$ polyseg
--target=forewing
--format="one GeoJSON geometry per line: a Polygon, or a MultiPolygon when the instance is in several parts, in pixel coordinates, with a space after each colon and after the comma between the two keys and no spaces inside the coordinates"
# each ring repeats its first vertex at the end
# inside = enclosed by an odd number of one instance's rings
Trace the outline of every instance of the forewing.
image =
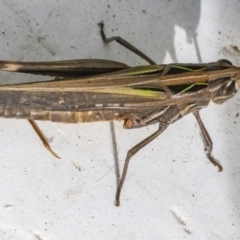
{"type": "Polygon", "coordinates": [[[105,73],[113,72],[129,68],[126,64],[119,62],[109,60],[95,59],[80,59],[78,60],[52,61],[46,62],[28,62],[6,61],[0,61],[0,70],[2,71],[15,72],[19,72],[33,74],[59,77],[66,78],[95,75],[105,73]]]}

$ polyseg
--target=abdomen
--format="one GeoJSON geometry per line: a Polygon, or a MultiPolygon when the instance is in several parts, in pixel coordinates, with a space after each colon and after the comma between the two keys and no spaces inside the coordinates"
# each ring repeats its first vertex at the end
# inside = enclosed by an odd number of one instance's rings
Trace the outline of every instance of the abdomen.
{"type": "Polygon", "coordinates": [[[40,120],[67,123],[81,123],[88,122],[105,121],[118,120],[122,120],[126,117],[124,113],[119,113],[119,111],[110,110],[96,111],[53,111],[37,109],[26,108],[22,109],[17,108],[5,107],[6,108],[1,107],[0,110],[0,117],[7,118],[25,119],[40,120]]]}

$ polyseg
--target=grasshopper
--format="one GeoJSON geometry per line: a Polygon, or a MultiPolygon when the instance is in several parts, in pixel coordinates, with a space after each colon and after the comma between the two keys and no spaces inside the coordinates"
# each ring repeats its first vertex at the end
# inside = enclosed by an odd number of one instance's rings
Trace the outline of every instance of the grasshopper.
{"type": "Polygon", "coordinates": [[[104,24],[100,23],[101,35],[105,43],[116,41],[147,61],[151,65],[131,67],[123,63],[113,61],[97,59],[73,60],[49,62],[24,62],[0,61],[0,70],[5,71],[53,76],[59,78],[54,80],[0,86],[0,117],[9,118],[27,119],[38,135],[45,146],[54,156],[59,157],[51,148],[35,121],[40,120],[69,123],[78,123],[102,121],[124,121],[123,128],[130,129],[144,127],[154,124],[158,124],[158,130],[129,150],[126,157],[122,175],[117,187],[115,205],[119,207],[121,192],[126,176],[130,159],[141,149],[157,137],[171,124],[188,114],[193,113],[198,123],[204,138],[206,155],[212,164],[218,167],[219,172],[223,169],[221,165],[212,155],[213,143],[201,119],[199,112],[202,108],[207,107],[210,101],[220,104],[233,97],[239,88],[240,84],[240,68],[232,65],[227,59],[205,64],[188,64],[184,63],[158,64],[125,40],[119,37],[106,38],[103,30],[104,24]]]}

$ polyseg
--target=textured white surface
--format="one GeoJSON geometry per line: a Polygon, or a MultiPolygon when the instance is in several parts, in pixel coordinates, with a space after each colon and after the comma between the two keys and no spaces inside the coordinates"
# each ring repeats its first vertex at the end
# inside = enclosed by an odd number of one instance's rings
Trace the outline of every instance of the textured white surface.
{"type": "MultiPolygon", "coordinates": [[[[240,239],[240,163],[239,159],[240,129],[240,119],[236,116],[239,111],[239,93],[232,99],[222,106],[211,105],[202,111],[202,117],[214,143],[214,156],[221,161],[224,168],[223,173],[218,173],[216,168],[209,163],[205,155],[199,129],[193,116],[188,116],[170,127],[161,136],[138,153],[132,160],[122,194],[121,207],[117,208],[113,205],[116,183],[110,128],[109,123],[97,123],[73,125],[47,122],[39,122],[39,126],[50,140],[52,148],[61,156],[61,160],[54,158],[43,146],[27,121],[0,119],[0,239],[36,239],[40,240],[70,239],[240,239]]],[[[186,1],[125,1],[69,1],[65,0],[53,1],[0,0],[0,59],[30,61],[88,58],[97,58],[117,60],[131,65],[146,64],[145,62],[116,43],[112,43],[107,46],[102,43],[97,23],[103,20],[106,25],[106,36],[120,35],[158,62],[199,62],[191,37],[197,33],[197,39],[203,62],[215,61],[221,58],[227,58],[235,64],[240,66],[240,53],[233,50],[232,46],[239,46],[240,2],[236,0],[186,1]]],[[[128,149],[153,132],[158,126],[135,130],[122,130],[122,123],[115,124],[119,157],[121,168],[128,149]]],[[[3,74],[1,78],[1,83],[33,80],[28,76],[22,77],[18,74],[3,74]]]]}

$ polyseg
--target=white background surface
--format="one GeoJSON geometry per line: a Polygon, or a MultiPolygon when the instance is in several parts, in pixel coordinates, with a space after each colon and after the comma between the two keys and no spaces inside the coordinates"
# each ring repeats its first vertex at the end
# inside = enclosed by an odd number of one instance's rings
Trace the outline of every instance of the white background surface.
{"type": "MultiPolygon", "coordinates": [[[[75,125],[46,122],[37,122],[51,142],[52,148],[62,157],[61,161],[55,158],[45,149],[27,121],[21,120],[0,120],[0,239],[34,240],[77,239],[240,239],[240,158],[240,118],[236,116],[240,109],[238,93],[233,99],[220,106],[212,104],[201,112],[202,117],[214,143],[214,155],[223,164],[224,170],[221,174],[209,162],[205,155],[199,129],[193,116],[189,115],[182,120],[171,126],[158,138],[137,154],[132,160],[122,194],[121,207],[117,208],[113,205],[116,188],[116,179],[112,143],[109,123],[96,123],[75,125]]],[[[85,58],[98,58],[116,60],[132,65],[147,64],[115,42],[105,46],[100,37],[97,22],[105,21],[107,36],[120,35],[158,62],[199,62],[196,49],[191,38],[196,35],[200,53],[203,62],[215,61],[221,58],[227,58],[235,64],[240,66],[240,54],[230,46],[239,46],[240,1],[235,0],[189,1],[166,0],[158,1],[63,1],[14,1],[0,0],[0,58],[6,60],[36,61],[85,58]]],[[[122,123],[115,123],[120,166],[122,166],[128,149],[156,130],[157,126],[135,130],[122,130],[122,123]]],[[[1,78],[1,83],[33,80],[29,77],[3,74],[1,78]]]]}

